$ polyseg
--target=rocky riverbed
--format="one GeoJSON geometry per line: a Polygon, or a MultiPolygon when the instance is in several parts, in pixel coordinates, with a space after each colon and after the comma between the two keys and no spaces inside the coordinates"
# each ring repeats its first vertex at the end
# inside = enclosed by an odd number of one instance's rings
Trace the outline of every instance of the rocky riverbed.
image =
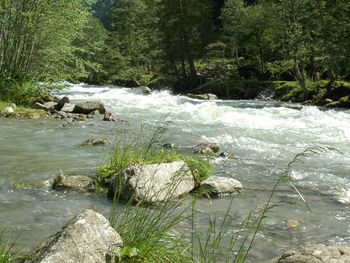
{"type": "MultiPolygon", "coordinates": [[[[234,200],[234,207],[230,213],[237,222],[241,222],[248,214],[251,208],[265,203],[276,179],[296,154],[314,145],[329,146],[341,150],[326,152],[306,158],[305,163],[300,163],[292,168],[289,175],[303,195],[311,209],[311,214],[298,196],[287,184],[282,184],[276,194],[273,203],[280,204],[270,211],[262,232],[258,236],[249,261],[256,262],[273,258],[283,254],[286,250],[309,242],[339,245],[349,245],[348,211],[349,195],[350,127],[350,115],[348,111],[337,111],[277,102],[201,100],[172,95],[167,92],[156,92],[146,95],[139,91],[121,88],[72,85],[56,94],[60,98],[67,96],[73,105],[89,101],[101,101],[118,121],[103,121],[104,113],[82,120],[46,118],[37,120],[0,118],[0,141],[1,145],[0,162],[1,173],[0,182],[0,220],[2,228],[13,228],[22,233],[18,244],[30,251],[48,237],[58,231],[70,219],[86,209],[93,209],[108,217],[111,205],[105,195],[67,191],[53,191],[43,187],[29,189],[28,185],[36,185],[56,177],[62,170],[63,174],[94,177],[96,168],[107,161],[115,144],[127,135],[136,138],[142,128],[146,137],[154,132],[163,118],[172,123],[165,142],[175,145],[182,154],[193,154],[195,146],[207,141],[220,145],[220,151],[211,157],[215,175],[238,179],[243,185],[243,190],[234,200]],[[98,138],[109,140],[111,144],[102,144],[92,147],[80,145],[98,138]],[[220,152],[230,153],[219,157],[220,152]]],[[[197,209],[202,216],[196,223],[200,232],[205,230],[207,225],[206,216],[214,210],[220,215],[224,215],[230,202],[230,197],[210,200],[204,198],[199,201],[197,209]]]]}

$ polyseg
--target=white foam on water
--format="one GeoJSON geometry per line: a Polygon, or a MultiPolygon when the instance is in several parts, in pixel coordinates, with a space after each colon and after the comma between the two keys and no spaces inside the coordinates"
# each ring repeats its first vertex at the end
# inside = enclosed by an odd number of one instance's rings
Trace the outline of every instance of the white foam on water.
{"type": "MultiPolygon", "coordinates": [[[[138,89],[123,88],[110,86],[101,87],[80,84],[76,85],[67,85],[67,88],[59,93],[69,96],[73,101],[92,100],[99,100],[105,103],[106,107],[118,115],[123,115],[124,119],[133,118],[140,123],[145,120],[149,123],[154,123],[164,117],[174,122],[173,132],[177,134],[189,134],[203,141],[215,142],[227,148],[232,149],[234,153],[243,154],[256,158],[258,163],[264,160],[272,162],[278,158],[285,158],[285,163],[289,162],[294,155],[308,147],[316,145],[327,145],[338,148],[343,151],[343,155],[336,154],[326,157],[327,162],[335,162],[342,168],[350,159],[350,112],[330,110],[325,111],[313,106],[299,106],[284,104],[288,107],[260,102],[242,101],[200,101],[181,96],[172,95],[169,91],[154,91],[149,95],[145,95],[138,89]]],[[[324,157],[317,157],[312,166],[317,169],[325,166],[324,157]]],[[[304,179],[305,175],[294,173],[293,177],[298,180],[304,179]]],[[[317,184],[323,182],[313,182],[317,184]]],[[[322,178],[322,174],[318,178],[322,178]]]]}
{"type": "Polygon", "coordinates": [[[74,100],[101,100],[116,113],[120,113],[128,111],[140,111],[152,114],[155,118],[159,115],[169,115],[178,122],[183,123],[191,123],[194,128],[196,124],[205,125],[214,125],[218,128],[225,128],[242,129],[262,131],[270,131],[275,134],[287,131],[295,136],[312,135],[318,142],[325,143],[330,140],[333,142],[346,142],[350,140],[350,116],[349,112],[330,111],[322,111],[315,107],[307,106],[299,110],[283,107],[243,108],[235,107],[235,101],[229,106],[220,103],[220,101],[200,101],[173,95],[168,91],[160,91],[154,92],[150,95],[144,95],[136,89],[111,87],[107,86],[102,87],[90,86],[83,84],[77,84],[65,89],[62,93],[67,94],[74,100]]]}

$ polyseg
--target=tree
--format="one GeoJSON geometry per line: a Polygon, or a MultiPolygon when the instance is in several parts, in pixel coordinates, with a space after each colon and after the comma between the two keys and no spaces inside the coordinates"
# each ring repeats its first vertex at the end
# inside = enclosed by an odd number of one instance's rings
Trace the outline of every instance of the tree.
{"type": "Polygon", "coordinates": [[[229,49],[229,56],[236,58],[236,65],[239,66],[239,50],[241,47],[240,41],[242,33],[244,29],[243,22],[243,18],[245,10],[244,4],[244,0],[226,0],[222,13],[223,24],[224,32],[224,37],[225,41],[228,45],[229,49]]]}
{"type": "Polygon", "coordinates": [[[82,36],[91,16],[89,8],[93,1],[89,0],[72,0],[68,1],[62,0],[2,0],[0,6],[0,69],[2,74],[1,79],[11,79],[20,82],[29,77],[34,77],[38,79],[66,79],[70,77],[72,69],[75,65],[77,53],[74,45],[74,41],[82,36]]]}
{"type": "Polygon", "coordinates": [[[307,90],[306,83],[308,76],[306,69],[307,67],[319,53],[320,49],[321,20],[323,13],[325,1],[313,0],[280,0],[270,8],[277,14],[278,20],[278,24],[276,27],[276,31],[278,31],[278,40],[277,44],[285,60],[292,59],[294,66],[294,75],[299,84],[302,88],[305,96],[307,95],[307,90]]]}
{"type": "Polygon", "coordinates": [[[322,45],[322,56],[324,59],[324,67],[330,81],[331,86],[338,77],[340,75],[349,76],[350,68],[350,63],[349,59],[350,55],[350,23],[349,19],[350,7],[350,2],[346,0],[341,0],[337,1],[325,1],[322,23],[321,36],[320,40],[322,45]]]}
{"type": "Polygon", "coordinates": [[[210,1],[204,0],[161,0],[158,7],[159,29],[161,41],[162,57],[178,80],[183,82],[188,86],[195,86],[198,82],[198,78],[196,68],[194,63],[195,59],[200,57],[204,53],[204,49],[208,43],[210,43],[213,31],[212,14],[212,7],[210,1]]]}
{"type": "Polygon", "coordinates": [[[154,25],[157,20],[154,8],[154,1],[138,0],[121,0],[116,2],[111,14],[111,28],[110,37],[108,40],[108,46],[109,62],[107,62],[110,76],[111,74],[116,79],[140,79],[143,72],[150,70],[157,56],[157,44],[153,44],[157,42],[157,34],[154,29],[154,25]]]}

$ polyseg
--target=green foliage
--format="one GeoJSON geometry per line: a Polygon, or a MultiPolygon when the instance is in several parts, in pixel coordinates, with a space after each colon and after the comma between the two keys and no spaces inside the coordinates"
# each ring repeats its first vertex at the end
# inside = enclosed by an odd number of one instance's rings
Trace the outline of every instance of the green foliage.
{"type": "Polygon", "coordinates": [[[179,159],[185,161],[186,165],[187,164],[191,171],[197,184],[198,187],[200,183],[208,178],[212,175],[212,168],[211,164],[207,161],[197,157],[189,156],[180,156],[182,155],[178,156],[179,159]]]}
{"type": "Polygon", "coordinates": [[[30,81],[18,82],[13,80],[5,82],[4,81],[0,82],[0,95],[2,100],[12,102],[18,105],[28,106],[32,106],[36,102],[44,102],[50,100],[51,96],[50,91],[58,86],[52,85],[40,84],[30,81]]]}
{"type": "Polygon", "coordinates": [[[222,78],[222,79],[218,78],[206,83],[197,89],[202,92],[206,92],[213,93],[223,98],[234,99],[254,99],[259,93],[259,92],[265,88],[267,88],[271,85],[270,82],[265,82],[254,80],[239,80],[222,78]]]}
{"type": "Polygon", "coordinates": [[[95,59],[95,55],[102,50],[102,46],[106,34],[103,28],[96,21],[90,12],[89,7],[93,1],[89,0],[77,0],[67,1],[61,0],[53,1],[45,0],[41,1],[29,0],[15,0],[13,1],[3,0],[0,9],[0,36],[0,63],[1,81],[10,79],[20,83],[32,78],[44,80],[60,80],[75,79],[89,76],[89,72],[95,72],[100,70],[98,62],[95,59]]]}
{"type": "Polygon", "coordinates": [[[115,254],[116,262],[143,262],[139,257],[139,251],[138,249],[134,247],[130,248],[127,246],[123,246],[123,248],[117,247],[115,250],[115,254]]]}
{"type": "Polygon", "coordinates": [[[109,185],[110,182],[113,177],[118,175],[129,166],[141,164],[152,164],[167,163],[177,161],[184,161],[189,167],[197,183],[198,184],[209,177],[211,173],[211,165],[208,161],[195,157],[182,155],[173,150],[169,151],[157,147],[157,145],[161,143],[166,132],[168,123],[166,121],[164,124],[160,124],[158,128],[151,134],[149,139],[145,140],[143,137],[142,130],[136,138],[131,138],[125,133],[126,137],[119,141],[114,148],[112,155],[108,163],[98,167],[94,182],[96,189],[100,189],[109,185]]]}
{"type": "Polygon", "coordinates": [[[222,5],[209,0],[121,0],[117,1],[99,0],[95,7],[105,26],[96,18],[90,7],[97,1],[91,0],[54,1],[46,0],[3,0],[0,9],[0,81],[8,83],[14,80],[20,84],[29,80],[57,80],[83,81],[94,83],[111,83],[128,86],[176,83],[174,90],[192,89],[219,79],[245,79],[297,81],[302,89],[301,97],[305,100],[310,97],[308,86],[310,81],[329,80],[331,87],[336,80],[347,79],[350,71],[349,56],[350,23],[348,17],[350,2],[346,0],[332,1],[320,0],[264,0],[258,1],[228,0],[222,5]]]}
{"type": "Polygon", "coordinates": [[[277,96],[282,100],[287,101],[298,102],[303,91],[299,84],[296,82],[275,82],[274,85],[274,92],[275,90],[277,96]]]}
{"type": "Polygon", "coordinates": [[[350,105],[347,99],[350,93],[350,86],[348,82],[335,82],[331,87],[328,81],[322,80],[324,81],[310,82],[306,82],[306,90],[302,89],[298,83],[290,81],[288,82],[279,81],[271,82],[272,88],[276,94],[276,98],[284,101],[301,102],[308,100],[314,104],[324,106],[326,100],[330,100],[332,102],[328,102],[330,107],[349,107],[350,105]]]}
{"type": "Polygon", "coordinates": [[[157,65],[152,65],[155,61],[158,55],[158,48],[153,44],[158,40],[157,33],[152,29],[157,20],[154,12],[155,6],[144,0],[121,0],[114,4],[110,14],[111,22],[110,24],[111,28],[110,36],[107,40],[107,59],[105,67],[107,68],[108,76],[113,83],[119,84],[121,79],[122,81],[135,80],[143,83],[143,76],[150,73],[150,69],[157,65]]]}
{"type": "Polygon", "coordinates": [[[29,182],[26,182],[22,181],[24,182],[19,182],[15,184],[14,183],[14,187],[13,185],[14,189],[21,190],[27,190],[32,189],[34,188],[33,184],[29,182]]]}
{"type": "Polygon", "coordinates": [[[125,169],[130,166],[138,164],[151,164],[166,163],[183,160],[189,167],[197,183],[197,184],[206,179],[211,175],[211,167],[210,163],[197,157],[185,156],[177,154],[175,151],[166,151],[162,149],[154,149],[152,145],[150,149],[148,145],[138,143],[134,144],[122,145],[118,144],[115,148],[111,159],[108,164],[100,166],[97,171],[95,182],[94,180],[95,185],[100,187],[107,186],[112,178],[116,176],[125,169]]]}
{"type": "Polygon", "coordinates": [[[14,245],[12,242],[12,244],[4,240],[4,237],[5,231],[1,230],[3,231],[0,231],[0,263],[9,263],[14,262],[14,245]]]}
{"type": "Polygon", "coordinates": [[[117,262],[201,262],[205,263],[226,262],[246,263],[247,257],[252,249],[257,234],[261,231],[263,221],[273,207],[273,198],[279,186],[283,183],[288,183],[297,194],[302,202],[311,210],[303,196],[292,181],[290,174],[294,166],[305,162],[307,158],[326,153],[339,151],[331,147],[321,146],[314,146],[296,154],[283,170],[273,186],[266,203],[262,207],[253,208],[237,229],[237,222],[231,214],[234,198],[232,198],[225,214],[219,217],[214,209],[208,216],[207,229],[196,229],[197,211],[195,198],[191,204],[191,215],[185,212],[190,208],[184,205],[184,201],[167,201],[152,207],[146,206],[141,202],[133,206],[130,201],[120,211],[118,203],[114,203],[110,219],[111,224],[122,237],[124,244],[124,248],[118,248],[115,252],[117,262]],[[186,222],[190,222],[190,232],[180,227],[186,222]]]}
{"type": "Polygon", "coordinates": [[[291,60],[284,60],[280,61],[275,61],[271,62],[266,65],[266,70],[271,74],[273,79],[275,79],[279,80],[285,78],[292,77],[293,75],[293,61],[291,60]]]}
{"type": "Polygon", "coordinates": [[[111,224],[122,237],[124,248],[116,250],[116,258],[117,262],[142,262],[179,263],[190,262],[192,260],[188,251],[189,247],[188,240],[181,235],[175,230],[180,227],[180,223],[187,219],[185,212],[187,207],[184,208],[181,201],[167,201],[154,207],[148,207],[140,203],[133,206],[129,203],[120,211],[116,208],[119,206],[115,203],[111,213],[110,220],[111,224]]]}

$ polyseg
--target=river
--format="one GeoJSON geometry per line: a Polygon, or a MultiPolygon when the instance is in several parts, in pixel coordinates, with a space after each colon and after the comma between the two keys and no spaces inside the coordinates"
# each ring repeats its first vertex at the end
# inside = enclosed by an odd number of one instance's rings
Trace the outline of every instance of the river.
{"type": "MultiPolygon", "coordinates": [[[[244,219],[254,206],[264,204],[281,172],[297,153],[314,146],[334,147],[340,151],[333,151],[304,158],[305,162],[293,166],[290,175],[292,180],[304,197],[311,211],[304,205],[296,192],[286,183],[280,184],[273,200],[277,206],[270,210],[264,223],[262,232],[258,235],[250,257],[249,262],[258,262],[280,255],[285,249],[305,243],[330,243],[350,245],[350,110],[323,110],[316,107],[277,102],[243,101],[201,101],[181,96],[174,96],[168,91],[155,91],[150,95],[144,95],[137,90],[104,86],[75,85],[67,84],[65,89],[57,92],[59,96],[67,95],[73,101],[99,100],[123,122],[104,122],[100,116],[74,126],[63,125],[64,121],[52,119],[30,120],[0,119],[0,228],[11,229],[12,236],[16,236],[18,245],[26,251],[36,246],[44,239],[59,229],[74,215],[88,207],[108,216],[111,204],[105,196],[70,192],[65,193],[41,189],[24,190],[14,186],[19,183],[40,184],[61,172],[67,173],[94,174],[97,166],[106,161],[113,147],[109,146],[86,148],[78,145],[87,139],[103,137],[115,142],[126,134],[138,134],[141,128],[146,134],[155,130],[160,123],[170,122],[169,129],[165,136],[166,140],[178,146],[180,152],[190,153],[190,147],[201,142],[215,142],[221,146],[221,150],[233,153],[233,159],[217,158],[212,160],[216,174],[236,178],[242,182],[244,191],[235,198],[231,214],[236,216],[237,221],[244,219]],[[298,227],[288,227],[288,220],[297,221],[298,227]]],[[[215,210],[219,216],[224,214],[230,201],[229,197],[211,200],[201,199],[197,208],[203,215],[199,228],[206,228],[205,216],[215,210]]]]}

